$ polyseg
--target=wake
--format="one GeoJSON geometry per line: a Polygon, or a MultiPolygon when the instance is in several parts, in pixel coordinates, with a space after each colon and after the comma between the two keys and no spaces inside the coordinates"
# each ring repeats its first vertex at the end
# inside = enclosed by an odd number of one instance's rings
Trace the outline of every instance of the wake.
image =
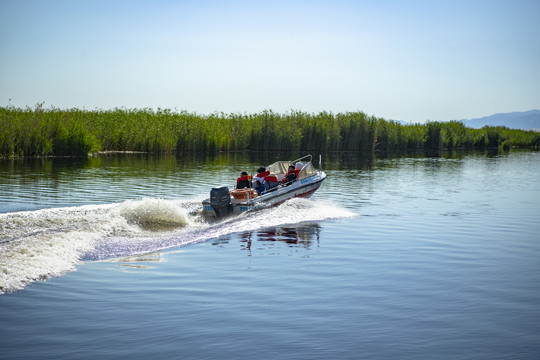
{"type": "Polygon", "coordinates": [[[201,205],[202,199],[170,200],[145,198],[135,201],[131,200],[116,204],[92,205],[0,214],[0,293],[18,290],[35,281],[44,280],[76,270],[76,264],[82,260],[89,261],[143,254],[210,240],[236,233],[305,222],[320,221],[355,216],[351,212],[331,203],[298,198],[290,200],[279,206],[247,213],[219,220],[204,217],[201,205]]]}

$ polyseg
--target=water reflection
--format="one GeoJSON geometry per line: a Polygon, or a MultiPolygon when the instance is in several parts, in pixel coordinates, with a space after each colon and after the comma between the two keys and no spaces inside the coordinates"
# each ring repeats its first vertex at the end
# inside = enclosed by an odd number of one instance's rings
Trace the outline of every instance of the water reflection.
{"type": "MultiPolygon", "coordinates": [[[[247,152],[201,153],[192,152],[177,155],[135,154],[101,154],[84,158],[40,158],[0,159],[0,213],[56,207],[119,202],[146,197],[171,199],[190,198],[206,195],[212,186],[233,184],[240,171],[254,172],[258,166],[269,164],[277,160],[288,159],[292,160],[304,154],[297,152],[247,152]]],[[[471,156],[490,159],[496,162],[508,156],[509,152],[447,151],[430,154],[421,152],[393,153],[334,152],[322,155],[322,167],[329,176],[325,184],[325,189],[334,188],[341,192],[346,191],[358,193],[357,189],[349,189],[345,183],[361,179],[368,181],[375,171],[399,167],[406,163],[418,162],[415,166],[422,166],[429,172],[448,165],[448,160],[460,160],[471,156]]],[[[313,152],[315,166],[319,168],[317,152],[313,152]]]]}
{"type": "Polygon", "coordinates": [[[314,247],[319,247],[321,227],[317,224],[304,224],[299,226],[291,226],[263,229],[253,232],[245,232],[240,235],[241,250],[248,251],[248,256],[252,256],[252,250],[259,249],[270,249],[275,250],[284,245],[290,248],[310,250],[314,247]]]}

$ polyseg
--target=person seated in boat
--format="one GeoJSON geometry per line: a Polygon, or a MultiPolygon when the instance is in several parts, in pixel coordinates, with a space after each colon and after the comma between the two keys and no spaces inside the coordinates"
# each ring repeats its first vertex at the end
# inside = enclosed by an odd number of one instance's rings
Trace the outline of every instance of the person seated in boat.
{"type": "Polygon", "coordinates": [[[265,190],[266,192],[266,188],[259,180],[255,180],[254,183],[254,188],[257,192],[258,195],[261,195],[265,190]]]}
{"type": "Polygon", "coordinates": [[[295,166],[295,172],[298,178],[299,173],[302,169],[304,165],[300,162],[297,162],[295,166]]]}
{"type": "Polygon", "coordinates": [[[296,166],[290,165],[288,169],[288,171],[281,181],[282,184],[287,185],[291,184],[293,182],[297,179],[297,177],[299,170],[298,170],[294,167],[296,166]]]}
{"type": "Polygon", "coordinates": [[[264,167],[260,167],[257,171],[257,175],[254,177],[253,178],[253,184],[255,184],[257,180],[258,181],[259,181],[261,185],[265,185],[266,184],[265,177],[270,175],[270,172],[265,169],[264,167]]]}
{"type": "Polygon", "coordinates": [[[264,177],[265,183],[266,188],[267,186],[267,190],[277,188],[278,184],[279,184],[278,180],[276,176],[272,174],[270,174],[264,177]]]}
{"type": "Polygon", "coordinates": [[[241,175],[237,180],[237,182],[236,189],[249,188],[251,188],[251,184],[252,185],[248,175],[247,172],[243,171],[242,173],[241,171],[241,175]]]}

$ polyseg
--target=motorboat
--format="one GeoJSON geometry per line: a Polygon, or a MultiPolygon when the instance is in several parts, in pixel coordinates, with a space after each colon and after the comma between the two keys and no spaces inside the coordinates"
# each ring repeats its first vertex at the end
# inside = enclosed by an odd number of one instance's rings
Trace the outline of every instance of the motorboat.
{"type": "Polygon", "coordinates": [[[278,205],[290,199],[297,197],[303,197],[308,198],[319,188],[326,177],[326,173],[321,170],[321,158],[319,155],[319,169],[317,170],[312,163],[312,155],[307,155],[292,161],[278,161],[270,165],[266,168],[266,172],[277,179],[277,185],[273,186],[266,186],[265,190],[259,192],[255,189],[250,187],[241,189],[230,190],[228,186],[223,186],[213,187],[210,192],[210,197],[203,201],[203,212],[207,215],[221,217],[234,214],[238,214],[256,209],[278,205]],[[291,165],[298,169],[298,174],[296,179],[290,181],[285,177],[291,165]]]}

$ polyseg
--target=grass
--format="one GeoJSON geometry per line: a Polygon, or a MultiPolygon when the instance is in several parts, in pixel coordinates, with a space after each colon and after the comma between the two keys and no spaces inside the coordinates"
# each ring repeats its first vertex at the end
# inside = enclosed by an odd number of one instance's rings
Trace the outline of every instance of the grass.
{"type": "Polygon", "coordinates": [[[338,113],[322,112],[316,114],[297,111],[281,114],[269,110],[253,114],[233,114],[217,113],[206,115],[166,109],[130,109],[92,110],[45,108],[40,103],[34,108],[0,107],[0,156],[81,156],[98,151],[135,151],[159,153],[211,152],[241,150],[274,151],[360,151],[364,152],[383,151],[392,152],[423,149],[430,150],[455,149],[481,149],[496,148],[509,149],[513,147],[538,149],[540,144],[540,133],[499,127],[487,127],[480,129],[466,128],[462,122],[431,122],[407,125],[357,112],[338,113]]]}

